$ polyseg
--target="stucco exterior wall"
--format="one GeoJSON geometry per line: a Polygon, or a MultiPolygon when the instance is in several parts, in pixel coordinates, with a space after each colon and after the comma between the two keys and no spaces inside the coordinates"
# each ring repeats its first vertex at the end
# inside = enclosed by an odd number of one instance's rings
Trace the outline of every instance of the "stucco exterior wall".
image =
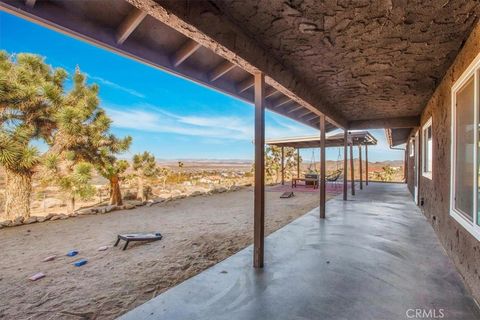
{"type": "MultiPolygon", "coordinates": [[[[471,291],[476,300],[480,302],[480,243],[449,214],[450,197],[451,117],[451,88],[455,82],[462,74],[480,52],[480,23],[477,24],[452,65],[449,69],[427,104],[421,116],[421,127],[432,117],[433,147],[433,174],[431,179],[424,177],[420,174],[419,183],[419,196],[423,201],[422,211],[432,225],[447,253],[451,257],[471,291]]],[[[413,183],[414,179],[413,166],[413,158],[408,157],[409,164],[408,169],[408,186],[413,195],[413,183]]]]}

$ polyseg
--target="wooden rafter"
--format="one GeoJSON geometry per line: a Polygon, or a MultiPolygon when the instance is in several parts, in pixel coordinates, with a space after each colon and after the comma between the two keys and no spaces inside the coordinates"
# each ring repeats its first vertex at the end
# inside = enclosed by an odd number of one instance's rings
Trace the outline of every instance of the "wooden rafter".
{"type": "Polygon", "coordinates": [[[210,72],[209,76],[209,80],[212,82],[218,79],[233,69],[236,66],[234,64],[227,60],[218,65],[210,72]]]}
{"type": "Polygon", "coordinates": [[[27,5],[28,7],[33,8],[35,6],[36,0],[25,0],[26,7],[27,5]]]}
{"type": "Polygon", "coordinates": [[[292,101],[288,96],[282,96],[282,97],[274,101],[272,107],[273,108],[275,109],[280,107],[292,101]]]}
{"type": "Polygon", "coordinates": [[[242,93],[249,89],[249,88],[253,87],[254,83],[254,81],[253,77],[250,76],[248,77],[236,85],[238,93],[242,93]]]}
{"type": "Polygon", "coordinates": [[[189,39],[180,47],[174,55],[173,62],[173,66],[177,67],[183,63],[186,60],[202,46],[197,42],[191,39],[189,39]]]}
{"type": "Polygon", "coordinates": [[[125,41],[144,19],[147,15],[147,13],[137,8],[133,8],[125,19],[121,23],[117,30],[116,36],[116,40],[117,44],[123,44],[125,41]]]}
{"type": "Polygon", "coordinates": [[[265,94],[265,98],[269,98],[273,96],[279,92],[275,89],[276,88],[270,87],[268,89],[267,87],[265,94]]]}

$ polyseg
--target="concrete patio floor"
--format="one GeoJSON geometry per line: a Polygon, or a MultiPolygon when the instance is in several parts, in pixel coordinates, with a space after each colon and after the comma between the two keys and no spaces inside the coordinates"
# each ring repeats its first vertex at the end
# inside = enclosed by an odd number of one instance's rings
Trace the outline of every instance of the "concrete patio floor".
{"type": "Polygon", "coordinates": [[[465,287],[456,269],[444,252],[433,230],[412,200],[405,185],[372,183],[346,203],[337,197],[327,203],[327,220],[320,221],[317,208],[267,237],[266,242],[265,268],[261,270],[252,269],[252,250],[251,246],[122,316],[122,320],[141,319],[226,319],[230,320],[263,319],[419,319],[415,309],[422,309],[423,319],[480,319],[480,312],[465,287]]]}

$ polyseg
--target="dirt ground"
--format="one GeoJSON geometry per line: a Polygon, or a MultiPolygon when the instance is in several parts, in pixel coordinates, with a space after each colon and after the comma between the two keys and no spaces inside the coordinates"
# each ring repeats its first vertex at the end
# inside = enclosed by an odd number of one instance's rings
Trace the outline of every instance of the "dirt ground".
{"type": "MultiPolygon", "coordinates": [[[[239,191],[184,199],[148,207],[143,207],[127,211],[117,211],[101,215],[82,216],[66,220],[51,221],[0,230],[0,318],[9,319],[112,319],[141,304],[179,283],[229,256],[252,243],[253,225],[253,192],[251,188],[244,188],[239,191]],[[160,241],[145,243],[131,243],[126,252],[112,246],[119,232],[160,231],[164,238],[160,241]],[[27,279],[37,272],[45,273],[46,277],[35,282],[27,279]],[[82,258],[88,259],[88,263],[80,268],[71,264],[82,258]],[[80,252],[76,257],[66,257],[66,253],[74,248],[80,252]],[[56,254],[56,260],[42,263],[43,258],[56,254]],[[99,246],[110,246],[106,251],[98,251],[99,246]]],[[[293,199],[279,199],[279,192],[266,192],[266,234],[270,233],[309,211],[318,205],[318,193],[297,193],[293,199]]]]}

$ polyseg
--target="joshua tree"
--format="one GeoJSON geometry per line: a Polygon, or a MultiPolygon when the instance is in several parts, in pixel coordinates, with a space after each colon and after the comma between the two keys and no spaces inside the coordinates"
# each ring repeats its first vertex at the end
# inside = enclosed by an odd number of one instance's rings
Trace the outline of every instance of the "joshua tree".
{"type": "Polygon", "coordinates": [[[85,162],[98,166],[107,165],[115,160],[115,155],[128,149],[131,142],[131,137],[120,139],[109,133],[111,121],[99,105],[97,85],[88,86],[85,82],[85,77],[77,67],[73,78],[74,86],[66,95],[62,86],[68,74],[62,69],[53,69],[45,63],[42,57],[29,54],[21,54],[10,56],[4,52],[0,52],[0,163],[6,170],[6,197],[4,214],[6,219],[12,220],[18,217],[28,218],[30,214],[30,200],[32,188],[32,177],[39,165],[55,154],[58,173],[58,182],[60,186],[75,185],[75,181],[65,184],[66,173],[76,174],[78,179],[80,173],[87,173],[85,162]],[[33,140],[46,142],[50,149],[42,156],[31,144],[33,140]]]}
{"type": "Polygon", "coordinates": [[[49,154],[59,155],[61,160],[67,160],[72,163],[66,166],[67,172],[72,170],[80,163],[86,162],[95,166],[99,172],[110,181],[111,204],[121,205],[121,196],[119,184],[119,175],[127,169],[129,163],[117,161],[115,155],[128,150],[132,139],[128,136],[120,140],[109,132],[111,123],[111,119],[106,114],[104,110],[99,107],[98,92],[98,86],[94,85],[88,86],[85,81],[85,75],[77,68],[74,77],[74,87],[65,98],[64,104],[56,114],[57,128],[51,140],[49,154]]]}
{"type": "Polygon", "coordinates": [[[133,168],[136,174],[137,179],[138,183],[138,187],[137,198],[143,200],[141,201],[146,201],[147,196],[144,184],[145,179],[156,177],[160,173],[156,163],[155,156],[149,152],[145,151],[144,153],[135,154],[133,158],[133,168]]]}
{"type": "MultiPolygon", "coordinates": [[[[265,159],[265,166],[266,174],[270,179],[274,179],[277,184],[281,173],[281,148],[274,146],[270,146],[266,148],[265,159]]],[[[292,169],[296,167],[296,154],[294,148],[284,148],[284,166],[285,176],[288,178],[292,169]]]]}
{"type": "Polygon", "coordinates": [[[61,190],[67,193],[70,197],[70,211],[72,214],[75,210],[75,202],[77,197],[78,197],[84,200],[91,198],[95,193],[95,189],[91,184],[93,165],[87,162],[81,161],[76,162],[74,152],[67,152],[64,160],[57,155],[51,153],[44,159],[45,170],[44,181],[53,182],[59,186],[61,190]]]}
{"type": "Polygon", "coordinates": [[[0,50],[0,165],[4,167],[6,176],[4,218],[10,220],[23,217],[25,219],[30,216],[30,201],[32,189],[32,177],[40,160],[38,150],[30,145],[33,140],[48,142],[55,127],[55,121],[53,116],[61,105],[63,92],[63,84],[67,74],[63,69],[53,69],[45,63],[42,57],[29,54],[21,54],[9,56],[6,52],[0,50]]]}
{"type": "Polygon", "coordinates": [[[384,181],[392,181],[394,176],[401,170],[398,168],[393,168],[389,165],[387,165],[383,167],[382,168],[383,171],[379,172],[378,171],[374,172],[375,177],[375,180],[384,181]]]}
{"type": "Polygon", "coordinates": [[[109,180],[110,186],[110,199],[109,203],[112,205],[121,205],[123,204],[120,186],[120,181],[123,180],[123,175],[129,166],[128,161],[124,160],[119,160],[113,159],[113,162],[108,162],[101,166],[97,169],[101,175],[109,180]]]}
{"type": "Polygon", "coordinates": [[[172,174],[172,170],[168,168],[160,168],[159,170],[159,174],[162,178],[162,184],[164,190],[166,187],[166,181],[171,174],[172,174]]]}

